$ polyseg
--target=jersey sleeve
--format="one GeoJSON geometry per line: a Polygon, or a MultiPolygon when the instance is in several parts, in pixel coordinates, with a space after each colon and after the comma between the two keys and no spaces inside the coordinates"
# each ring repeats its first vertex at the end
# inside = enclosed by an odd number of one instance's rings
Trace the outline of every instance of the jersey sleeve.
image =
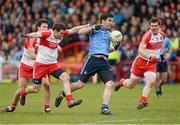
{"type": "Polygon", "coordinates": [[[42,38],[47,38],[52,34],[51,31],[43,31],[42,33],[41,31],[42,38]]]}
{"type": "Polygon", "coordinates": [[[161,31],[159,32],[162,36],[164,40],[166,36],[166,34],[164,32],[161,31]]]}
{"type": "Polygon", "coordinates": [[[36,38],[29,38],[31,39],[26,39],[24,45],[24,46],[27,50],[29,47],[34,47],[36,43],[36,38]]]}
{"type": "Polygon", "coordinates": [[[70,35],[70,30],[65,30],[63,34],[63,37],[65,37],[69,35],[70,35]]]}
{"type": "Polygon", "coordinates": [[[145,33],[142,38],[141,43],[147,45],[149,42],[151,38],[151,33],[149,31],[145,33]]]}
{"type": "Polygon", "coordinates": [[[24,44],[24,46],[26,49],[29,48],[30,43],[29,39],[25,39],[24,44]]]}

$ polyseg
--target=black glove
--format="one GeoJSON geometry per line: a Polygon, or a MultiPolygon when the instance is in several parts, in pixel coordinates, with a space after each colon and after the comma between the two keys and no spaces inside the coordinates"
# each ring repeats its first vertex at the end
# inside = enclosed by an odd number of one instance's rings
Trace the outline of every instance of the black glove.
{"type": "Polygon", "coordinates": [[[120,45],[120,43],[114,43],[113,46],[116,52],[116,49],[117,51],[120,45]]]}
{"type": "Polygon", "coordinates": [[[27,34],[23,33],[21,33],[21,37],[25,38],[29,38],[29,36],[27,34]]]}
{"type": "Polygon", "coordinates": [[[91,30],[97,30],[101,29],[101,25],[93,25],[92,27],[91,25],[91,30]]]}
{"type": "Polygon", "coordinates": [[[165,60],[163,55],[160,55],[161,62],[164,62],[165,60]]]}

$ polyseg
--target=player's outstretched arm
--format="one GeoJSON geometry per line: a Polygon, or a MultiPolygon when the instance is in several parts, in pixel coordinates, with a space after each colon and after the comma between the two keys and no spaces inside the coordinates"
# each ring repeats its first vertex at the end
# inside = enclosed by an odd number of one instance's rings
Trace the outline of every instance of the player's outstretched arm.
{"type": "Polygon", "coordinates": [[[86,24],[86,25],[77,26],[72,28],[73,29],[69,29],[70,33],[70,34],[77,33],[82,29],[85,28],[90,27],[90,24],[86,24]]]}
{"type": "Polygon", "coordinates": [[[42,37],[42,34],[39,32],[34,32],[27,34],[21,33],[21,36],[25,38],[38,38],[42,37]]]}
{"type": "Polygon", "coordinates": [[[88,28],[83,28],[80,30],[79,30],[78,34],[81,35],[85,35],[90,33],[91,29],[91,27],[86,27],[88,28]]]}

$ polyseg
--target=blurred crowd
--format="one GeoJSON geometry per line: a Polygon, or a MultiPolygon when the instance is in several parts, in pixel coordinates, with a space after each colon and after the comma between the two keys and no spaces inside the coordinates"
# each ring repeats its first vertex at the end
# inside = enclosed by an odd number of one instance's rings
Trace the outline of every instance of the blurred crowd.
{"type": "MultiPolygon", "coordinates": [[[[51,27],[54,22],[64,22],[69,28],[80,25],[89,23],[92,24],[96,24],[99,17],[102,13],[109,12],[113,13],[115,22],[116,28],[122,32],[124,38],[123,41],[128,41],[132,43],[136,43],[140,42],[142,35],[148,28],[148,21],[152,16],[156,16],[160,18],[162,22],[162,29],[167,35],[171,39],[172,45],[173,50],[176,51],[179,47],[180,25],[180,0],[0,0],[0,61],[7,60],[13,62],[21,59],[23,51],[23,40],[19,34],[20,32],[28,33],[36,30],[35,21],[41,18],[47,18],[49,21],[49,27],[51,27]]],[[[122,53],[121,60],[133,60],[137,51],[137,45],[132,49],[130,45],[126,45],[119,49],[122,53]]],[[[87,40],[87,37],[81,37],[74,35],[66,39],[65,43],[75,40],[87,40]]]]}

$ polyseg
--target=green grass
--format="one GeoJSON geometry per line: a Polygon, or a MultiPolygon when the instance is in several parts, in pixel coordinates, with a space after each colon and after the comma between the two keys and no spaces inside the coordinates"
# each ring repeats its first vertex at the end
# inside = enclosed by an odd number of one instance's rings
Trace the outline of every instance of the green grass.
{"type": "MultiPolygon", "coordinates": [[[[142,92],[143,85],[137,85],[135,89],[129,90],[127,88],[123,88],[118,92],[113,92],[112,99],[111,98],[110,109],[116,115],[110,116],[103,116],[99,114],[100,109],[102,101],[102,94],[104,86],[103,84],[87,84],[84,89],[75,92],[74,95],[75,98],[82,98],[83,102],[80,106],[69,109],[66,105],[65,99],[62,104],[58,109],[54,105],[54,100],[62,85],[56,84],[51,84],[51,102],[52,112],[48,114],[43,112],[43,99],[44,101],[43,93],[43,89],[37,94],[32,94],[27,96],[26,106],[21,106],[18,104],[16,111],[12,113],[0,113],[0,123],[9,124],[26,124],[24,123],[33,124],[116,124],[121,124],[119,123],[128,124],[132,124],[136,123],[143,124],[155,124],[153,123],[162,124],[176,124],[180,123],[180,84],[168,85],[163,86],[164,93],[162,97],[158,98],[155,95],[155,91],[153,90],[149,99],[149,105],[146,109],[140,110],[136,109],[138,102],[140,96],[142,92]]],[[[18,85],[10,83],[6,84],[0,84],[0,109],[2,109],[10,104],[14,93],[18,85]]]]}

